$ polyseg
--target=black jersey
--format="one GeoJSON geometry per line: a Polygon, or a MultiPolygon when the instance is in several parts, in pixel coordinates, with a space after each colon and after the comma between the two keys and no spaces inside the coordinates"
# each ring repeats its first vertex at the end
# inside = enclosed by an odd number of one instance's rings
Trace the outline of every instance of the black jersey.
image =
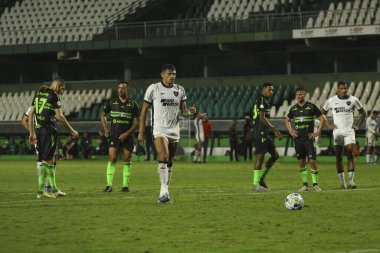
{"type": "Polygon", "coordinates": [[[301,106],[297,103],[291,107],[287,116],[291,119],[294,119],[295,129],[298,133],[298,138],[308,138],[309,134],[314,132],[314,121],[315,117],[319,117],[322,115],[320,111],[317,107],[317,106],[312,103],[308,102],[307,102],[302,106],[301,106]]]}
{"type": "Polygon", "coordinates": [[[255,132],[261,131],[268,132],[268,128],[260,121],[260,115],[259,117],[260,112],[264,112],[265,114],[265,116],[268,120],[270,117],[270,107],[269,103],[266,98],[262,95],[261,96],[257,98],[254,104],[253,111],[252,110],[253,114],[252,116],[254,129],[255,132]]]}
{"type": "Polygon", "coordinates": [[[139,116],[139,110],[138,106],[136,102],[128,98],[124,103],[118,97],[113,99],[112,99],[107,102],[103,109],[106,114],[110,113],[111,119],[111,136],[117,137],[129,130],[132,127],[134,119],[139,116]]]}
{"type": "Polygon", "coordinates": [[[32,106],[34,106],[35,110],[36,129],[43,127],[50,127],[54,128],[56,125],[55,113],[55,109],[61,108],[61,104],[60,99],[56,92],[50,89],[45,89],[47,90],[37,91],[34,97],[32,102],[32,106]]]}

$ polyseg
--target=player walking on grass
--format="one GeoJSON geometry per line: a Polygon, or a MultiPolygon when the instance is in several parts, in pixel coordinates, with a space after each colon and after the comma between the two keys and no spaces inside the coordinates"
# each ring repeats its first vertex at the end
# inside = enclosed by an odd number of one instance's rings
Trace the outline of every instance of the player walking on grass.
{"type": "Polygon", "coordinates": [[[323,126],[324,119],[319,109],[313,103],[306,101],[306,90],[302,87],[296,89],[295,95],[297,103],[291,107],[288,114],[285,119],[285,124],[290,134],[294,139],[294,141],[297,159],[299,160],[299,172],[302,180],[303,186],[299,191],[309,191],[310,189],[308,183],[308,175],[306,167],[306,156],[311,168],[311,174],[314,191],[318,192],[322,191],[318,184],[318,171],[316,163],[316,155],[315,138],[319,136],[323,126]],[[315,117],[319,119],[321,123],[315,133],[314,131],[314,123],[315,117]],[[290,122],[294,119],[294,130],[292,127],[290,122]]]}
{"type": "Polygon", "coordinates": [[[101,122],[105,136],[110,138],[109,153],[109,159],[107,167],[107,185],[103,192],[112,192],[113,180],[115,172],[115,164],[116,164],[119,151],[123,148],[124,154],[123,177],[123,185],[121,191],[124,192],[130,192],[129,183],[131,175],[131,159],[134,146],[134,138],[133,134],[139,123],[139,109],[137,103],[128,97],[129,84],[124,81],[119,81],[117,89],[118,93],[118,97],[112,99],[107,102],[101,115],[101,122]],[[110,114],[111,118],[111,131],[110,133],[107,127],[107,114],[110,114]]]}
{"type": "Polygon", "coordinates": [[[169,185],[172,173],[173,159],[175,155],[178,142],[180,138],[180,133],[178,117],[181,110],[183,116],[187,117],[196,113],[196,110],[194,106],[188,109],[186,103],[187,98],[183,87],[175,83],[176,73],[176,69],[174,65],[166,64],[161,67],[161,75],[162,81],[149,86],[146,91],[141,112],[138,141],[144,141],[144,133],[147,111],[151,105],[153,108],[152,118],[152,123],[154,144],[157,150],[158,166],[158,172],[161,186],[158,201],[158,203],[166,203],[170,201],[169,192],[169,185]]]}
{"type": "Polygon", "coordinates": [[[253,117],[253,123],[255,146],[255,153],[256,159],[254,167],[253,176],[253,191],[265,191],[269,189],[265,181],[266,176],[275,162],[279,157],[279,155],[273,142],[273,141],[269,135],[269,130],[272,130],[279,139],[282,139],[282,134],[269,122],[270,114],[270,106],[267,100],[272,97],[273,93],[273,84],[269,83],[263,83],[262,88],[261,96],[257,98],[254,104],[252,119],[253,117]],[[265,153],[269,153],[271,156],[267,161],[265,165],[265,169],[262,173],[261,169],[264,162],[265,153]]]}
{"type": "Polygon", "coordinates": [[[328,111],[331,110],[333,115],[333,124],[329,123],[328,119],[324,116],[326,124],[329,129],[333,130],[333,136],[335,148],[336,160],[336,166],[342,189],[347,187],[344,174],[344,169],[342,160],[344,151],[346,153],[348,161],[348,171],[349,181],[348,188],[356,188],[356,184],[354,181],[354,177],[355,165],[353,152],[356,144],[355,137],[355,132],[365,120],[366,114],[361,103],[356,97],[348,95],[348,87],[346,83],[342,81],[339,81],[337,87],[337,95],[334,96],[328,99],[322,109],[322,114],[327,115],[328,111]],[[360,115],[358,126],[354,125],[354,118],[353,113],[356,108],[359,111],[360,115]]]}
{"type": "Polygon", "coordinates": [[[31,144],[35,143],[37,140],[37,146],[41,163],[40,168],[40,172],[38,177],[39,187],[37,198],[53,198],[66,195],[58,189],[56,184],[53,160],[56,151],[57,141],[56,119],[66,128],[67,128],[74,137],[79,137],[78,132],[70,126],[62,112],[60,99],[58,94],[62,94],[65,88],[64,80],[60,79],[54,79],[49,88],[46,86],[42,86],[36,93],[33,100],[29,115],[30,119],[37,119],[35,120],[29,120],[29,140],[31,144]],[[52,188],[52,194],[48,193],[44,188],[46,179],[47,177],[52,188]]]}

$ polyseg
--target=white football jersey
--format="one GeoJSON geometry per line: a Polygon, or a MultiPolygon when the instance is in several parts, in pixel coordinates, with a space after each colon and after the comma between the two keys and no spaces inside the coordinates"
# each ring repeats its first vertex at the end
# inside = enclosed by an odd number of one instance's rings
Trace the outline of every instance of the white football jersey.
{"type": "Polygon", "coordinates": [[[187,98],[185,93],[185,89],[181,86],[177,84],[173,84],[173,86],[169,88],[165,86],[161,82],[157,82],[159,83],[151,84],[147,89],[144,98],[144,100],[152,105],[152,122],[153,132],[160,133],[164,133],[170,135],[179,135],[179,115],[181,111],[180,105],[183,100],[184,102],[187,98]]]}
{"type": "Polygon", "coordinates": [[[327,101],[323,107],[323,110],[327,111],[331,110],[333,115],[334,124],[337,125],[337,129],[334,129],[334,132],[338,131],[339,132],[349,132],[352,128],[354,121],[353,113],[356,108],[358,110],[364,107],[357,98],[353,96],[349,96],[345,99],[341,99],[336,95],[327,100],[327,101]]]}
{"type": "Polygon", "coordinates": [[[317,118],[315,118],[314,123],[314,131],[315,133],[318,129],[320,125],[320,120],[317,118]]]}
{"type": "Polygon", "coordinates": [[[200,135],[204,136],[202,135],[204,135],[203,124],[203,120],[197,117],[192,121],[194,122],[195,130],[195,134],[199,136],[200,135]]]}
{"type": "Polygon", "coordinates": [[[374,134],[378,132],[378,127],[377,120],[375,119],[370,118],[372,117],[368,117],[366,121],[366,137],[372,137],[376,135],[374,134]]]}

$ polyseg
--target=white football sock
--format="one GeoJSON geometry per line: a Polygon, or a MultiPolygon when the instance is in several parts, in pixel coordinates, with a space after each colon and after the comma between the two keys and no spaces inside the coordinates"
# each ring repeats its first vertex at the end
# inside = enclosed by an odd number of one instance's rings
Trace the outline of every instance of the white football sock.
{"type": "Polygon", "coordinates": [[[366,162],[369,163],[371,162],[371,154],[366,154],[366,162]]]}
{"type": "Polygon", "coordinates": [[[338,176],[340,180],[341,184],[342,185],[346,186],[345,177],[344,172],[340,172],[342,173],[338,173],[338,176]]]}
{"type": "Polygon", "coordinates": [[[377,163],[378,156],[377,155],[373,155],[373,162],[376,163],[377,163]]]}
{"type": "Polygon", "coordinates": [[[168,190],[167,185],[168,175],[167,164],[165,163],[159,163],[158,168],[158,172],[161,186],[160,191],[160,196],[161,196],[166,193],[167,193],[168,190]]]}
{"type": "Polygon", "coordinates": [[[354,176],[354,171],[350,171],[348,172],[349,180],[350,183],[353,182],[354,176]]]}

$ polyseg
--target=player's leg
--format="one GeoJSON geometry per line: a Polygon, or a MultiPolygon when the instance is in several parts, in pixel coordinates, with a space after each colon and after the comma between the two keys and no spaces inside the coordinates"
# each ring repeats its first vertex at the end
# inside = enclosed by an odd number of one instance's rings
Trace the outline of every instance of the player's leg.
{"type": "Polygon", "coordinates": [[[198,162],[201,152],[202,146],[202,144],[199,138],[197,136],[196,141],[197,141],[196,146],[194,153],[193,162],[195,162],[193,163],[198,162]]]}
{"type": "Polygon", "coordinates": [[[105,187],[104,192],[111,192],[113,191],[112,186],[113,186],[113,182],[115,171],[115,166],[117,161],[118,155],[118,149],[119,145],[118,140],[113,140],[110,142],[109,153],[109,157],[107,165],[107,173],[106,171],[107,184],[106,189],[105,187]]]}
{"type": "Polygon", "coordinates": [[[167,185],[169,186],[172,177],[173,159],[174,159],[177,148],[178,143],[176,142],[172,143],[169,143],[168,147],[169,149],[169,157],[167,166],[168,172],[167,185]]]}
{"type": "Polygon", "coordinates": [[[354,154],[353,153],[355,144],[352,144],[352,143],[345,146],[345,150],[348,162],[347,169],[348,167],[348,178],[349,176],[348,188],[352,188],[352,189],[356,188],[356,183],[354,182],[355,166],[354,154]]]}
{"type": "Polygon", "coordinates": [[[39,185],[39,190],[36,198],[55,198],[55,195],[48,193],[45,189],[45,183],[47,178],[52,179],[53,163],[54,148],[52,151],[52,137],[51,133],[46,130],[42,128],[37,131],[37,145],[39,148],[39,158],[41,159],[40,170],[39,181],[38,179],[39,185]]]}
{"type": "Polygon", "coordinates": [[[270,155],[270,157],[267,161],[265,165],[265,169],[264,170],[261,174],[260,183],[261,186],[266,188],[269,189],[265,182],[266,177],[273,165],[278,159],[279,157],[279,155],[273,142],[269,137],[267,140],[267,151],[270,155]]]}
{"type": "Polygon", "coordinates": [[[255,148],[256,146],[255,155],[255,163],[253,173],[253,190],[256,191],[263,191],[267,190],[267,188],[260,186],[261,171],[264,161],[265,154],[267,151],[267,142],[265,138],[261,138],[261,135],[256,135],[255,142],[255,148]]]}
{"type": "Polygon", "coordinates": [[[372,138],[368,137],[365,139],[367,139],[367,143],[366,156],[366,163],[369,164],[373,163],[374,162],[373,155],[373,143],[372,138]]]}
{"type": "Polygon", "coordinates": [[[168,144],[169,146],[168,140],[166,137],[162,136],[155,136],[154,143],[157,152],[158,164],[158,173],[161,186],[160,189],[160,194],[158,200],[159,203],[165,203],[169,201],[168,196],[168,188],[167,184],[168,180],[168,171],[167,166],[169,158],[169,151],[168,144]]]}
{"type": "Polygon", "coordinates": [[[345,180],[345,176],[344,171],[343,161],[344,147],[339,145],[336,145],[334,146],[336,158],[336,167],[338,175],[341,185],[342,188],[347,188],[345,180]]]}
{"type": "Polygon", "coordinates": [[[66,195],[66,193],[58,189],[56,181],[56,172],[57,166],[56,168],[56,163],[58,156],[58,150],[56,147],[53,159],[53,180],[52,178],[53,185],[48,182],[50,184],[46,185],[45,183],[45,189],[49,189],[49,186],[56,197],[62,197],[66,195]]]}
{"type": "Polygon", "coordinates": [[[301,140],[295,139],[294,144],[295,142],[295,148],[296,156],[298,160],[299,168],[299,172],[302,182],[302,187],[298,190],[303,192],[311,190],[310,189],[308,183],[308,173],[306,167],[306,156],[305,147],[301,140]]]}
{"type": "Polygon", "coordinates": [[[319,186],[319,173],[316,162],[316,147],[313,140],[308,140],[307,143],[306,147],[307,155],[311,169],[311,175],[314,191],[319,192],[321,191],[321,188],[319,186]]]}
{"type": "Polygon", "coordinates": [[[124,156],[123,173],[123,186],[121,191],[124,192],[130,192],[129,185],[131,174],[131,159],[134,146],[134,140],[133,136],[129,136],[122,144],[124,152],[124,156]]]}
{"type": "Polygon", "coordinates": [[[207,161],[207,156],[208,146],[209,138],[205,138],[204,142],[203,143],[203,148],[202,146],[203,150],[203,163],[206,163],[207,161]]]}

